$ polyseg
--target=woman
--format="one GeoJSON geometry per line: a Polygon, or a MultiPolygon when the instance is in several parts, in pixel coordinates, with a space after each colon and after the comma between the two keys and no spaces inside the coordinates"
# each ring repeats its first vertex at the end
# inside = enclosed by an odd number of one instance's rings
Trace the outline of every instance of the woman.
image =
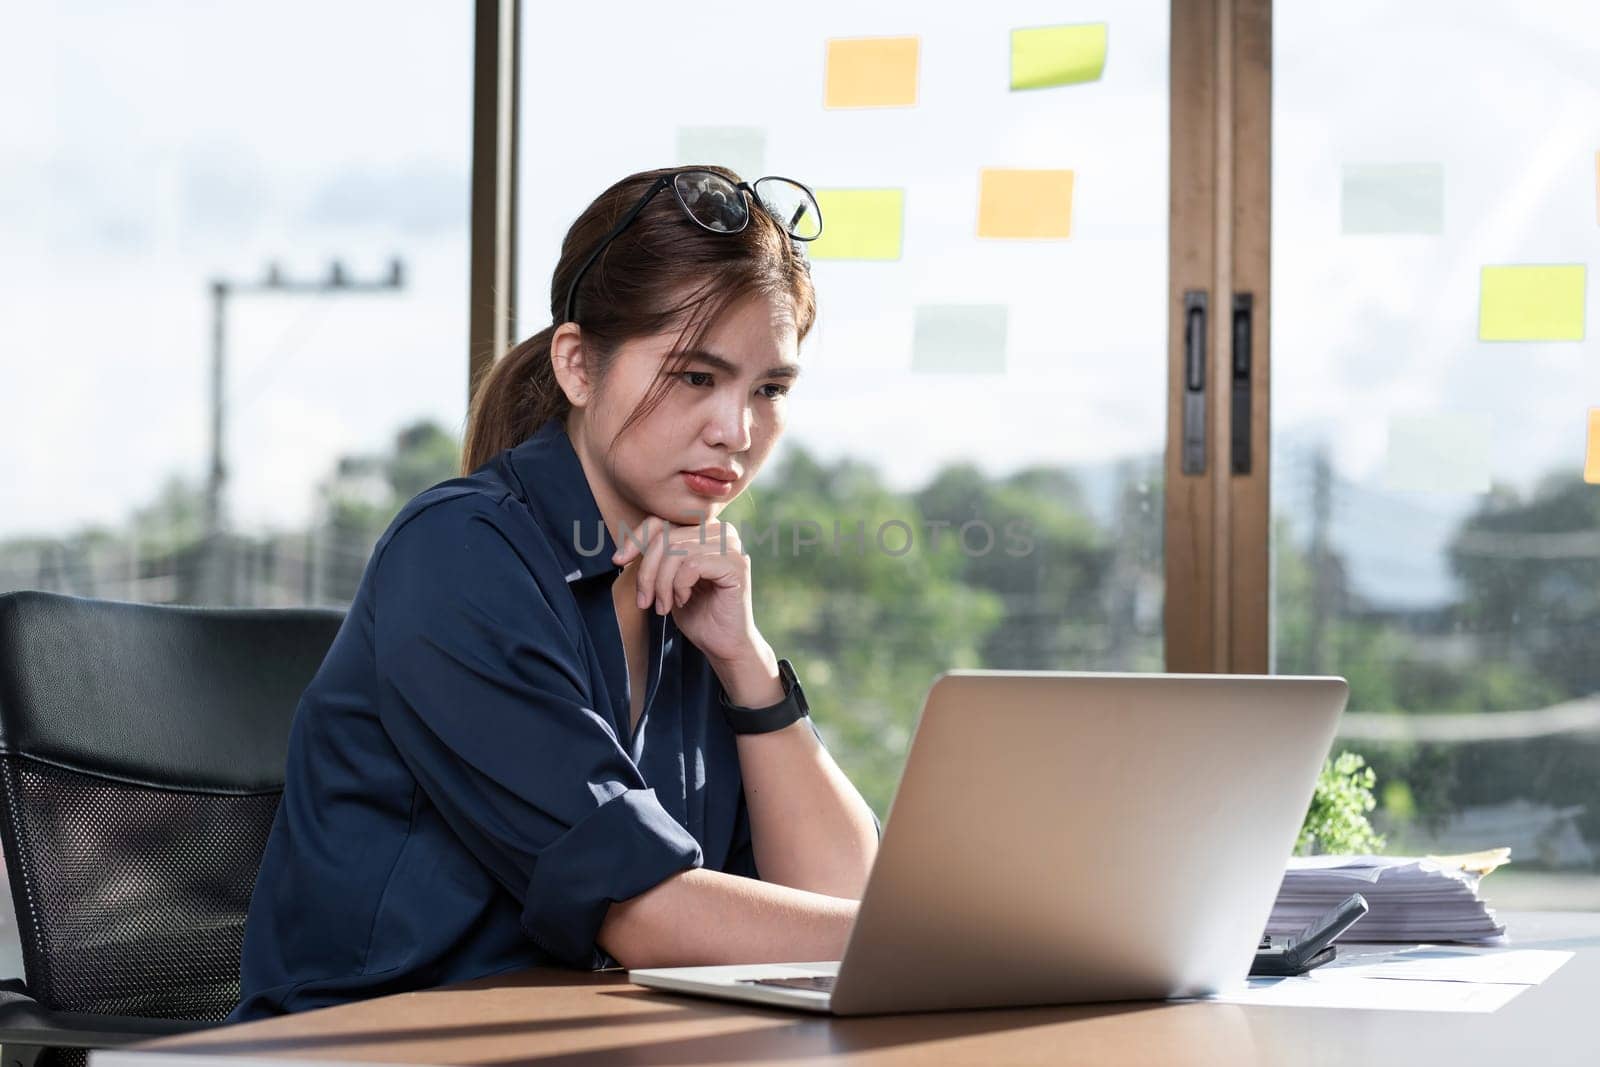
{"type": "Polygon", "coordinates": [[[734,527],[715,518],[754,478],[783,431],[798,346],[814,322],[814,294],[801,242],[819,232],[818,208],[805,187],[768,178],[748,186],[724,168],[648,171],[617,182],[570,227],[551,286],[552,325],[510,350],[481,381],[470,412],[462,474],[410,500],[377,543],[343,627],[296,711],[284,791],[252,899],[243,945],[241,1021],[543,964],[587,969],[840,958],[877,845],[878,821],[820,743],[787,660],[780,662],[753,623],[751,569],[734,527]]]}

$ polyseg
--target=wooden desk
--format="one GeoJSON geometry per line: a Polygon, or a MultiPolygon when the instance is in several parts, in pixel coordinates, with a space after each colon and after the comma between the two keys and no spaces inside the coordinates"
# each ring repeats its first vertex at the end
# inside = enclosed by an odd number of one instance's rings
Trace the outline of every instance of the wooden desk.
{"type": "Polygon", "coordinates": [[[1494,1014],[1464,1014],[1255,1007],[1194,1003],[1131,1003],[882,1016],[840,1019],[651,991],[628,983],[623,972],[593,973],[542,969],[147,1043],[96,1059],[129,1064],[182,1062],[178,1056],[143,1056],[136,1052],[298,1060],[409,1063],[715,1064],[823,1061],[854,1064],[1142,1064],[1289,1065],[1312,1064],[1533,1067],[1600,1064],[1600,913],[1521,913],[1504,916],[1517,947],[1570,948],[1578,954],[1542,985],[1529,989],[1494,1014]]]}

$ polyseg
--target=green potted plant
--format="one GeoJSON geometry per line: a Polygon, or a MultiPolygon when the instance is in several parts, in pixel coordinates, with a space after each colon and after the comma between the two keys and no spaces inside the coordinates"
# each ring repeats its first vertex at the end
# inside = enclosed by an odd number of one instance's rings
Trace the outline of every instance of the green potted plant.
{"type": "Polygon", "coordinates": [[[1360,755],[1352,752],[1340,752],[1337,757],[1326,760],[1322,768],[1295,847],[1295,855],[1330,854],[1373,854],[1382,852],[1387,842],[1372,828],[1367,815],[1376,805],[1374,794],[1375,773],[1360,755]]]}

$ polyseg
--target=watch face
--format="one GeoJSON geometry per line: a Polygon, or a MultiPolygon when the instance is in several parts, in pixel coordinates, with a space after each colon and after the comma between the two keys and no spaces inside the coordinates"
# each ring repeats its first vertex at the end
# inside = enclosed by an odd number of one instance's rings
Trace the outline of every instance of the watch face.
{"type": "Polygon", "coordinates": [[[805,712],[809,710],[807,702],[791,662],[785,658],[779,660],[778,665],[780,676],[783,682],[786,694],[792,695],[801,710],[805,712]]]}

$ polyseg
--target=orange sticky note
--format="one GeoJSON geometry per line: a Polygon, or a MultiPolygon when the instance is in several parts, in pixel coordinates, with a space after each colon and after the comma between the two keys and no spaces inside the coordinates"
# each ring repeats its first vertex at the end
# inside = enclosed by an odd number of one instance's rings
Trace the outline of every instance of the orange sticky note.
{"type": "Polygon", "coordinates": [[[978,219],[978,237],[1026,239],[1064,239],[1070,236],[1075,171],[1069,170],[1048,170],[983,168],[980,173],[980,197],[978,219]]]}
{"type": "Polygon", "coordinates": [[[1588,425],[1586,459],[1583,476],[1585,482],[1592,484],[1600,484],[1600,408],[1591,408],[1588,412],[1588,425]]]}
{"type": "Polygon", "coordinates": [[[843,38],[827,40],[824,107],[829,108],[911,107],[917,103],[919,46],[918,36],[843,38]]]}

